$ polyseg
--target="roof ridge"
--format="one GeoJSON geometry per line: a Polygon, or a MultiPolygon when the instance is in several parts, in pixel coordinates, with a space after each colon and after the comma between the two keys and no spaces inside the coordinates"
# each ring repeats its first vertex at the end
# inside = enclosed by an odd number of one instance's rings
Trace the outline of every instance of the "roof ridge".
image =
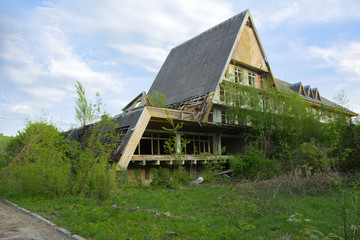
{"type": "Polygon", "coordinates": [[[173,48],[172,49],[171,51],[176,49],[186,44],[187,43],[192,41],[195,40],[203,35],[207,34],[207,33],[212,31],[219,27],[221,27],[223,25],[245,13],[250,10],[248,9],[246,10],[245,10],[224,21],[205,31],[200,33],[192,38],[180,44],[173,48]]]}

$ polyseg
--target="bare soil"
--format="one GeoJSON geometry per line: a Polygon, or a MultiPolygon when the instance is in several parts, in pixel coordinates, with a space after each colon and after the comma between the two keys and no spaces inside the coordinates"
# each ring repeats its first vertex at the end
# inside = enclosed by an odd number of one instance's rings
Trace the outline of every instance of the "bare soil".
{"type": "Polygon", "coordinates": [[[40,240],[44,239],[48,240],[73,239],[57,231],[55,227],[52,227],[48,225],[34,217],[22,211],[8,203],[0,199],[0,239],[13,240],[40,240]]]}

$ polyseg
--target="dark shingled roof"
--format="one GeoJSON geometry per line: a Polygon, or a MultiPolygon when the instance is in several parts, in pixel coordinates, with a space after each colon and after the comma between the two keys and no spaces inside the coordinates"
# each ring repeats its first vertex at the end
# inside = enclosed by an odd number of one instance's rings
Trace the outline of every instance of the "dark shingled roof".
{"type": "Polygon", "coordinates": [[[158,91],[166,96],[169,105],[182,101],[190,97],[209,93],[215,91],[228,59],[245,16],[248,10],[246,10],[195,37],[172,49],[160,70],[148,93],[149,95],[154,91],[158,91]]]}
{"type": "Polygon", "coordinates": [[[297,82],[299,83],[290,84],[290,89],[295,92],[300,93],[301,87],[301,82],[297,82]]]}
{"type": "Polygon", "coordinates": [[[317,97],[318,89],[316,88],[312,88],[312,92],[315,99],[317,97]]]}
{"type": "MultiPolygon", "coordinates": [[[[335,108],[352,113],[352,114],[356,114],[356,113],[331,101],[321,96],[320,100],[316,99],[316,93],[318,93],[318,89],[317,88],[313,88],[312,91],[314,95],[314,99],[308,96],[299,95],[303,98],[311,102],[319,104],[326,106],[335,108]]],[[[295,92],[300,94],[300,90],[301,82],[300,82],[293,84],[288,83],[288,82],[277,79],[275,79],[278,87],[279,89],[284,90],[290,89],[295,92]]]]}
{"type": "MultiPolygon", "coordinates": [[[[113,119],[115,124],[117,124],[117,127],[122,128],[128,128],[128,129],[119,149],[119,152],[122,152],[129,140],[133,130],[135,127],[139,119],[144,108],[143,106],[142,108],[138,108],[131,111],[124,112],[112,118],[113,119]]],[[[82,128],[77,128],[72,131],[66,138],[72,141],[79,141],[80,134],[82,133],[82,128]]],[[[104,131],[111,130],[107,128],[106,129],[102,129],[102,133],[104,131]]]]}
{"type": "Polygon", "coordinates": [[[310,91],[309,92],[310,88],[310,85],[305,85],[307,86],[304,86],[305,95],[308,97],[309,97],[310,91]]]}

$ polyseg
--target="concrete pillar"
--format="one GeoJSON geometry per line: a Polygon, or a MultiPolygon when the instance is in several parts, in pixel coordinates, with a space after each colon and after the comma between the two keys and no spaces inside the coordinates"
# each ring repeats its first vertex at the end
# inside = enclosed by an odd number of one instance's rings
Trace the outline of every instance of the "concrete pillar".
{"type": "Polygon", "coordinates": [[[176,153],[180,153],[181,151],[181,134],[177,132],[176,135],[176,153]]]}
{"type": "Polygon", "coordinates": [[[214,153],[217,152],[221,155],[221,147],[222,149],[221,142],[221,134],[216,134],[214,137],[213,145],[214,153]]]}

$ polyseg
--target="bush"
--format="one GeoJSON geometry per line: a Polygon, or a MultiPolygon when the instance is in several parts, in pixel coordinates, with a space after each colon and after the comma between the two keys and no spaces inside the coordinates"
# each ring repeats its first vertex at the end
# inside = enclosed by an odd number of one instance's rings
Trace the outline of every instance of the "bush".
{"type": "Polygon", "coordinates": [[[238,177],[250,179],[260,178],[261,179],[269,179],[276,176],[280,173],[280,164],[276,160],[272,159],[266,158],[265,154],[258,148],[257,144],[253,144],[248,147],[245,154],[241,155],[234,155],[230,160],[230,164],[231,168],[234,172],[235,176],[238,177]]]}
{"type": "Polygon", "coordinates": [[[151,169],[151,171],[153,175],[153,179],[151,183],[151,185],[156,186],[166,186],[166,187],[170,186],[171,180],[171,176],[170,172],[168,168],[163,168],[162,167],[155,169],[156,168],[151,169]]]}
{"type": "MultiPolygon", "coordinates": [[[[89,147],[83,150],[78,142],[70,142],[63,138],[57,128],[50,122],[43,117],[35,121],[27,120],[25,129],[12,139],[8,145],[6,153],[10,160],[1,171],[1,186],[6,189],[13,192],[32,194],[48,194],[61,195],[67,193],[79,194],[100,199],[110,198],[116,186],[116,175],[115,166],[110,166],[108,159],[112,148],[108,145],[102,144],[98,141],[99,135],[94,135],[90,137],[89,147]]],[[[109,124],[105,121],[97,125],[109,124]]],[[[112,137],[105,134],[103,137],[112,137]]]]}
{"type": "Polygon", "coordinates": [[[12,139],[7,149],[7,153],[10,158],[8,165],[2,169],[2,174],[1,182],[3,187],[20,192],[28,193],[32,194],[49,193],[60,195],[68,192],[70,187],[71,165],[69,160],[63,150],[66,146],[65,140],[60,137],[60,133],[56,127],[50,122],[43,117],[35,121],[27,120],[25,129],[12,139]]]}
{"type": "Polygon", "coordinates": [[[110,130],[116,127],[113,121],[106,115],[104,115],[101,121],[94,125],[91,135],[87,141],[86,148],[82,149],[79,143],[73,143],[73,152],[77,153],[73,155],[72,163],[74,175],[73,180],[73,192],[76,194],[82,194],[86,196],[93,197],[100,199],[110,198],[116,187],[116,165],[111,166],[108,161],[115,143],[112,141],[102,141],[102,139],[113,139],[115,133],[110,130]],[[103,131],[103,129],[111,129],[107,131],[103,131]]]}
{"type": "Polygon", "coordinates": [[[322,147],[318,146],[313,142],[305,142],[300,145],[294,152],[293,157],[291,160],[292,164],[292,169],[293,169],[299,166],[307,165],[312,168],[313,168],[313,171],[330,171],[331,169],[334,165],[335,164],[333,159],[329,157],[328,156],[329,149],[325,147],[322,147]]]}
{"type": "Polygon", "coordinates": [[[176,189],[182,186],[188,185],[191,179],[186,171],[183,167],[180,167],[171,173],[170,169],[159,167],[161,168],[153,169],[151,170],[153,174],[153,179],[151,183],[151,185],[156,186],[160,186],[172,188],[176,189]]]}

